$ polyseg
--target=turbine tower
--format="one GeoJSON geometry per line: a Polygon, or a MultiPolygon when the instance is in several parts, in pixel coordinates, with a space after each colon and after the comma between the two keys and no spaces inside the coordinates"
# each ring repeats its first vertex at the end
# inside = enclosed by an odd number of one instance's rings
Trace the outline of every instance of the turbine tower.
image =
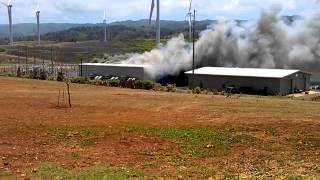
{"type": "Polygon", "coordinates": [[[9,36],[10,44],[12,47],[13,43],[13,33],[12,29],[13,31],[12,24],[12,0],[9,0],[7,4],[3,2],[0,3],[7,7],[8,11],[9,23],[9,36]]]}
{"type": "Polygon", "coordinates": [[[104,42],[107,42],[107,24],[106,15],[106,11],[104,11],[104,16],[103,20],[104,28],[104,42]]]}
{"type": "MultiPolygon", "coordinates": [[[[157,0],[157,10],[156,25],[156,46],[158,49],[161,48],[160,35],[160,0],[157,0]]],[[[150,15],[149,24],[150,25],[153,13],[154,7],[155,5],[154,0],[152,0],[151,7],[150,15]]]]}
{"type": "Polygon", "coordinates": [[[192,10],[191,12],[192,4],[192,0],[190,0],[190,4],[188,13],[187,14],[186,18],[188,18],[189,28],[189,38],[192,39],[192,10]]]}
{"type": "Polygon", "coordinates": [[[39,6],[39,2],[38,2],[36,11],[37,25],[37,31],[38,41],[38,45],[42,44],[41,43],[40,30],[40,13],[39,6]]]}

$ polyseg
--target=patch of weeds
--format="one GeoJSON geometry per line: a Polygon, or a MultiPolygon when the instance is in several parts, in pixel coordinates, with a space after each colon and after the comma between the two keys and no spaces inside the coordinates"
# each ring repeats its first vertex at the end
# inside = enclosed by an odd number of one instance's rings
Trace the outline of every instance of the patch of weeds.
{"type": "Polygon", "coordinates": [[[197,176],[204,178],[208,178],[217,176],[216,175],[216,172],[212,169],[209,168],[205,166],[199,166],[201,167],[197,167],[196,171],[192,173],[195,174],[197,176]]]}
{"type": "Polygon", "coordinates": [[[231,143],[238,142],[246,144],[250,144],[254,143],[258,141],[258,139],[252,136],[246,134],[233,136],[230,130],[216,128],[202,127],[156,127],[134,126],[127,126],[129,127],[124,127],[125,131],[130,133],[134,133],[149,134],[159,136],[163,138],[175,139],[173,140],[178,146],[181,152],[188,155],[192,156],[207,157],[212,157],[216,156],[225,155],[230,146],[231,143]]]}
{"type": "Polygon", "coordinates": [[[13,180],[17,179],[16,178],[16,177],[8,172],[1,170],[0,171],[0,179],[13,180]]]}
{"type": "Polygon", "coordinates": [[[265,127],[265,132],[266,134],[271,136],[275,136],[277,132],[276,131],[275,129],[271,127],[267,127],[266,129],[265,127]]]}
{"type": "Polygon", "coordinates": [[[90,179],[110,179],[114,180],[131,179],[143,178],[144,176],[145,175],[141,172],[140,171],[129,168],[119,168],[103,166],[98,165],[96,166],[95,166],[80,172],[76,174],[76,178],[75,179],[83,180],[90,179]]]}
{"type": "Polygon", "coordinates": [[[91,139],[100,137],[103,133],[103,130],[99,128],[53,128],[55,129],[50,129],[50,131],[56,139],[55,140],[55,141],[62,142],[68,142],[72,139],[76,140],[79,144],[86,146],[95,144],[93,140],[91,139]]]}
{"type": "Polygon", "coordinates": [[[152,156],[155,154],[153,152],[146,150],[142,149],[138,149],[140,150],[135,151],[135,154],[142,156],[152,156]]]}
{"type": "Polygon", "coordinates": [[[232,142],[236,142],[244,144],[251,144],[257,141],[257,138],[253,136],[245,134],[240,134],[242,135],[237,135],[232,137],[232,142]]]}
{"type": "Polygon", "coordinates": [[[229,130],[229,131],[234,132],[258,132],[259,130],[260,129],[249,127],[234,127],[230,129],[229,130]]]}
{"type": "Polygon", "coordinates": [[[219,129],[209,128],[203,127],[181,128],[169,127],[167,128],[160,128],[156,130],[156,133],[162,137],[169,138],[174,138],[182,151],[183,152],[189,155],[204,157],[209,157],[221,155],[225,154],[228,149],[229,149],[230,143],[229,141],[231,137],[231,133],[225,130],[219,129]]]}
{"type": "Polygon", "coordinates": [[[223,172],[223,176],[225,176],[221,179],[240,179],[239,175],[228,171],[224,171],[226,172],[223,172]]]}
{"type": "Polygon", "coordinates": [[[166,149],[162,151],[161,154],[163,156],[172,156],[173,154],[173,153],[170,149],[166,149]]]}
{"type": "Polygon", "coordinates": [[[306,133],[301,132],[297,132],[294,136],[295,137],[290,138],[290,140],[293,144],[297,150],[304,150],[312,148],[319,148],[320,146],[320,139],[319,137],[315,137],[306,133]]]}
{"type": "Polygon", "coordinates": [[[76,159],[80,159],[81,155],[80,152],[71,152],[71,157],[72,157],[76,159]]]}
{"type": "Polygon", "coordinates": [[[171,158],[171,164],[175,166],[182,166],[186,164],[186,160],[183,158],[177,155],[173,156],[171,158]]]}
{"type": "Polygon", "coordinates": [[[36,172],[35,176],[41,179],[66,179],[66,180],[70,179],[70,180],[72,179],[72,175],[65,169],[55,164],[47,163],[48,164],[41,165],[38,169],[37,174],[36,172]]]}
{"type": "Polygon", "coordinates": [[[312,137],[311,137],[307,139],[309,143],[309,146],[314,147],[315,147],[319,148],[320,146],[320,138],[312,137]]]}
{"type": "Polygon", "coordinates": [[[96,142],[92,139],[85,139],[81,140],[81,145],[84,146],[91,146],[96,144],[96,142]]]}
{"type": "Polygon", "coordinates": [[[301,176],[293,175],[289,175],[291,176],[287,176],[286,179],[289,180],[302,180],[302,177],[301,176]]]}
{"type": "Polygon", "coordinates": [[[162,162],[157,160],[150,160],[143,162],[143,166],[147,168],[157,168],[161,166],[162,162]]]}
{"type": "Polygon", "coordinates": [[[288,151],[288,148],[274,144],[273,144],[269,142],[265,142],[267,143],[262,143],[256,144],[256,147],[269,152],[275,152],[284,151],[288,151]]]}
{"type": "Polygon", "coordinates": [[[164,171],[162,172],[161,172],[159,176],[165,179],[173,179],[173,176],[170,172],[164,171]]]}
{"type": "Polygon", "coordinates": [[[314,170],[315,172],[320,174],[320,165],[316,165],[314,168],[314,170]]]}

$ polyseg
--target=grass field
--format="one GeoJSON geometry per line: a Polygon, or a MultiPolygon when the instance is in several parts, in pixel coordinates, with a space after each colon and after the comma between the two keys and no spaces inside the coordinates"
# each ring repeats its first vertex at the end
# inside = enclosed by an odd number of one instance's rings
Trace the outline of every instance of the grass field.
{"type": "Polygon", "coordinates": [[[0,179],[28,178],[33,179],[162,179],[241,179],[245,178],[272,179],[320,179],[320,103],[275,97],[236,96],[229,98],[223,96],[199,95],[146,91],[71,84],[72,108],[66,108],[67,98],[63,98],[64,83],[0,77],[0,179]],[[60,107],[57,106],[59,89],[61,93],[60,107]]]}
{"type": "MultiPolygon", "coordinates": [[[[22,42],[16,42],[13,47],[9,46],[0,46],[0,50],[5,51],[0,53],[0,64],[9,63],[17,63],[17,57],[20,50],[20,55],[24,57],[26,54],[26,47],[28,47],[28,54],[31,62],[33,56],[34,56],[42,61],[43,58],[49,62],[52,54],[54,61],[58,62],[69,63],[79,63],[82,56],[84,62],[88,62],[93,60],[93,58],[102,58],[104,54],[112,55],[116,55],[130,53],[142,53],[150,50],[155,47],[155,40],[151,39],[131,39],[129,40],[114,40],[106,42],[96,41],[72,42],[60,42],[62,43],[47,42],[43,41],[41,46],[36,45],[35,42],[30,41],[22,42]]],[[[161,41],[165,43],[166,39],[161,41]]]]}

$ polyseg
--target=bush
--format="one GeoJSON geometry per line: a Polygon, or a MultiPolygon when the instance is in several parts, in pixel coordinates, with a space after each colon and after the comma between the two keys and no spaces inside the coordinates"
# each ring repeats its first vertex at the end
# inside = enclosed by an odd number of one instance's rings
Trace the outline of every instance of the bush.
{"type": "Polygon", "coordinates": [[[139,81],[135,81],[134,86],[135,89],[141,89],[150,90],[154,88],[155,84],[153,81],[149,80],[137,80],[139,81]]]}
{"type": "Polygon", "coordinates": [[[54,79],[55,81],[54,76],[48,76],[47,80],[52,81],[54,81],[54,79]]]}
{"type": "Polygon", "coordinates": [[[22,77],[22,74],[21,69],[22,68],[18,67],[17,72],[17,77],[22,77]]]}
{"type": "Polygon", "coordinates": [[[135,81],[133,80],[121,80],[120,82],[120,86],[124,88],[134,88],[135,81]]]}
{"type": "Polygon", "coordinates": [[[5,49],[4,48],[0,48],[0,52],[5,52],[5,49]]]}
{"type": "Polygon", "coordinates": [[[109,86],[114,87],[120,87],[120,80],[109,80],[108,82],[109,86]]]}
{"type": "Polygon", "coordinates": [[[57,77],[57,81],[61,82],[64,81],[64,76],[63,72],[59,72],[57,77]]]}
{"type": "Polygon", "coordinates": [[[39,79],[42,80],[47,80],[48,76],[46,72],[42,71],[40,73],[39,79]]]}
{"type": "Polygon", "coordinates": [[[195,87],[197,88],[193,88],[192,91],[193,94],[201,94],[202,91],[200,87],[195,87]]]}
{"type": "Polygon", "coordinates": [[[162,87],[160,83],[155,83],[153,89],[153,90],[157,91],[161,91],[162,87]]]}
{"type": "Polygon", "coordinates": [[[174,84],[167,84],[166,88],[167,86],[167,92],[175,92],[176,90],[176,85],[174,84]]]}
{"type": "Polygon", "coordinates": [[[89,79],[85,77],[75,77],[71,79],[71,82],[74,83],[84,84],[88,83],[89,79]]]}
{"type": "Polygon", "coordinates": [[[212,90],[213,95],[220,95],[219,91],[218,91],[215,89],[212,90]]]}
{"type": "Polygon", "coordinates": [[[312,96],[311,101],[320,101],[320,96],[318,95],[313,97],[312,96]]]}

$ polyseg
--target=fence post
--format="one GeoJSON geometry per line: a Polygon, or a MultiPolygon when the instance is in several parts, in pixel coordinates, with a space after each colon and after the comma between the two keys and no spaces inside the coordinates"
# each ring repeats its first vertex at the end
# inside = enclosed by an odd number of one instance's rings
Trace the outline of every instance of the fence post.
{"type": "Polygon", "coordinates": [[[82,70],[83,66],[83,57],[81,55],[81,59],[80,72],[80,77],[84,76],[83,75],[83,70],[82,72],[83,68],[82,70]]]}

